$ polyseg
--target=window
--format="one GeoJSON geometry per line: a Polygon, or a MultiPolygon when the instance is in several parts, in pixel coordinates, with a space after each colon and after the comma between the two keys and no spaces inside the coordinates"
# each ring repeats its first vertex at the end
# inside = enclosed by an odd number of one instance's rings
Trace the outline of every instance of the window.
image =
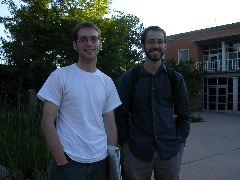
{"type": "Polygon", "coordinates": [[[178,59],[179,63],[181,61],[188,61],[189,59],[189,50],[187,49],[182,49],[184,50],[179,50],[178,53],[178,59]]]}
{"type": "Polygon", "coordinates": [[[240,52],[240,43],[235,43],[237,44],[233,44],[233,47],[234,51],[240,52]]]}

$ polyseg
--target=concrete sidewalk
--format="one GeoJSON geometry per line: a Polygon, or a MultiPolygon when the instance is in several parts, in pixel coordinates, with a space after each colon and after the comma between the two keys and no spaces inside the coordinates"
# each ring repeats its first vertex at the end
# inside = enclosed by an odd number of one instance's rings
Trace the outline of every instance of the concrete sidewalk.
{"type": "Polygon", "coordinates": [[[186,144],[180,176],[180,180],[240,180],[240,115],[232,114],[228,113],[198,112],[200,113],[193,113],[202,117],[204,122],[191,123],[191,132],[186,144]]]}

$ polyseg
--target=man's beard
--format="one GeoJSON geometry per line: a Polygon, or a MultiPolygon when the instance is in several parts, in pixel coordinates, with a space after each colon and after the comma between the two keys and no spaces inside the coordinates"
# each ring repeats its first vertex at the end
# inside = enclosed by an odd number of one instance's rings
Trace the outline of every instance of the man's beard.
{"type": "Polygon", "coordinates": [[[152,51],[155,51],[153,50],[150,51],[145,51],[145,54],[148,59],[154,62],[156,62],[162,59],[164,55],[164,53],[160,50],[158,50],[160,54],[160,56],[156,57],[158,56],[155,57],[149,53],[152,51]]]}

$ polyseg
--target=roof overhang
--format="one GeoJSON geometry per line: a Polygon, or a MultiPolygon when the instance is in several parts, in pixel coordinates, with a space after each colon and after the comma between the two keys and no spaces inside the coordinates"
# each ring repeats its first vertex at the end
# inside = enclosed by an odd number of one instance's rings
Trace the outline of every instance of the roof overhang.
{"type": "Polygon", "coordinates": [[[233,33],[235,34],[221,35],[211,36],[203,38],[193,40],[191,41],[200,45],[205,45],[211,43],[221,43],[222,41],[229,42],[240,41],[240,33],[233,33]]]}

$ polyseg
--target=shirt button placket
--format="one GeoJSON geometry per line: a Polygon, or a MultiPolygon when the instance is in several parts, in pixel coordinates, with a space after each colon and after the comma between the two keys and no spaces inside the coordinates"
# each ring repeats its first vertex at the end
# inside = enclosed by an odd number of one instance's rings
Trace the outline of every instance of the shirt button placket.
{"type": "Polygon", "coordinates": [[[153,112],[154,118],[156,118],[156,114],[154,110],[153,112]]]}
{"type": "MultiPolygon", "coordinates": [[[[155,125],[156,119],[156,113],[154,109],[155,99],[155,88],[154,84],[155,86],[154,82],[154,78],[152,78],[152,94],[151,92],[152,96],[151,99],[152,97],[152,106],[153,120],[153,127],[154,135],[156,130],[155,127],[156,123],[155,125]]],[[[155,139],[157,143],[157,137],[155,134],[155,139]]]]}

